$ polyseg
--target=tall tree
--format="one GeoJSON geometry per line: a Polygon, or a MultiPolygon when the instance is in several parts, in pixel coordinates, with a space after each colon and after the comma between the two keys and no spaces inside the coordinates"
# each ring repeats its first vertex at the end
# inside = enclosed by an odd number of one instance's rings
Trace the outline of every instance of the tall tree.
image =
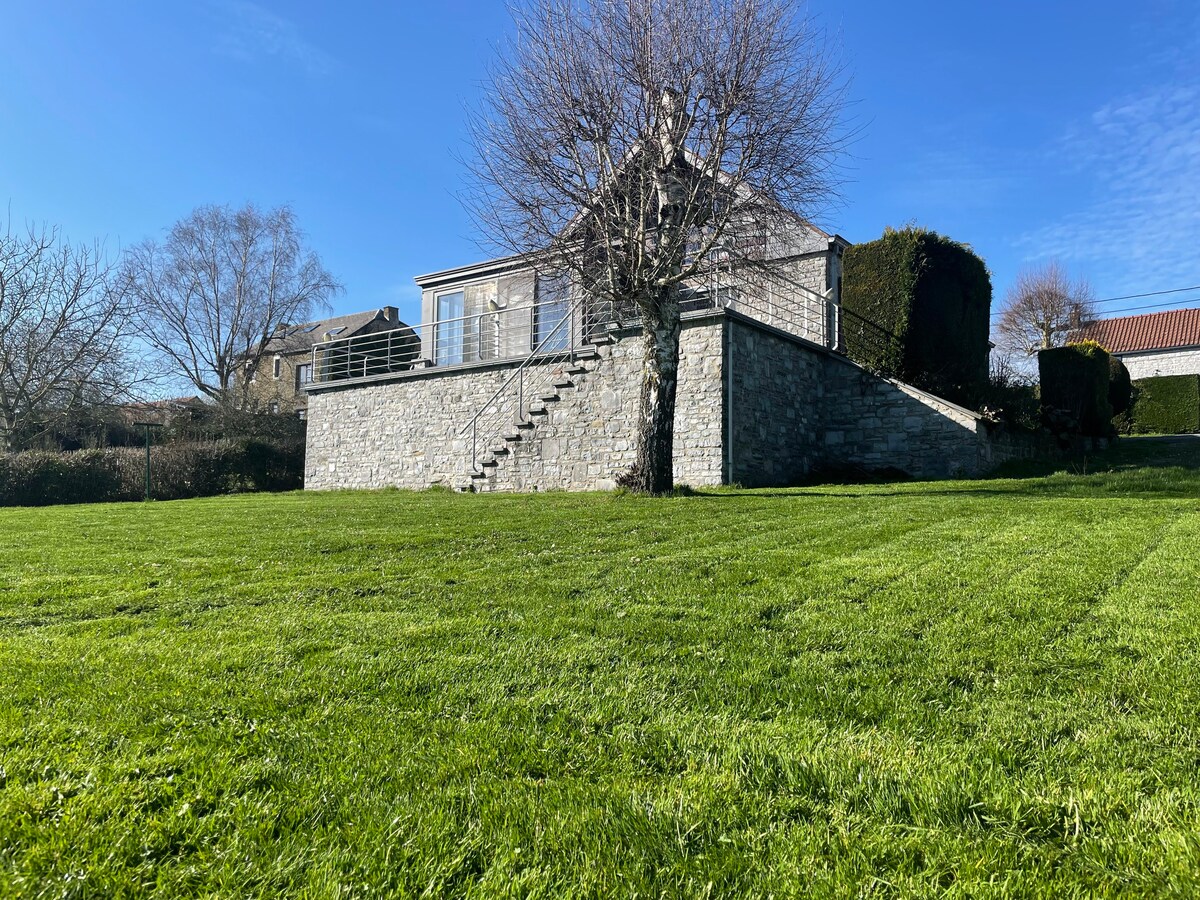
{"type": "Polygon", "coordinates": [[[635,310],[643,328],[644,356],[635,467],[621,480],[636,490],[659,493],[672,489],[673,428],[679,356],[681,288],[720,264],[723,272],[747,272],[763,262],[833,190],[833,157],[839,145],[840,82],[812,29],[794,16],[793,4],[785,0],[532,0],[514,10],[515,35],[493,69],[483,109],[472,120],[477,188],[472,202],[490,238],[508,250],[573,272],[594,300],[635,310]]]}
{"type": "Polygon", "coordinates": [[[113,277],[113,268],[98,245],[72,245],[62,239],[57,229],[32,227],[15,232],[9,224],[0,236],[0,446],[6,450],[17,450],[85,407],[124,400],[138,376],[127,350],[126,339],[131,307],[113,277]]]}
{"type": "Polygon", "coordinates": [[[307,249],[290,207],[262,211],[250,203],[239,210],[226,206],[202,206],[170,228],[163,242],[149,240],[127,251],[123,269],[125,282],[138,304],[139,333],[175,374],[218,403],[244,406],[247,399],[247,372],[255,371],[266,350],[267,339],[281,326],[307,320],[317,307],[324,307],[340,287],[313,252],[307,249]]]}
{"type": "Polygon", "coordinates": [[[1039,351],[1064,344],[1072,333],[1095,319],[1094,294],[1085,279],[1072,279],[1058,262],[1052,261],[1043,266],[1021,271],[1005,299],[997,328],[1002,347],[1032,357],[1039,351]]]}

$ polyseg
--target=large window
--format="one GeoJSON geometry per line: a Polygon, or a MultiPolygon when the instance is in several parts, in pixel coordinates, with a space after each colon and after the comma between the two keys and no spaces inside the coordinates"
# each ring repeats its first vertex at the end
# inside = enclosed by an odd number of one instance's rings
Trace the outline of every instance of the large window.
{"type": "Polygon", "coordinates": [[[570,280],[564,273],[546,276],[539,276],[537,280],[536,303],[534,310],[532,344],[534,349],[541,347],[543,352],[548,352],[569,349],[571,334],[569,322],[561,325],[569,314],[570,280]]]}
{"type": "Polygon", "coordinates": [[[464,313],[464,291],[459,290],[438,295],[436,299],[435,359],[436,365],[450,365],[463,363],[464,313]]]}

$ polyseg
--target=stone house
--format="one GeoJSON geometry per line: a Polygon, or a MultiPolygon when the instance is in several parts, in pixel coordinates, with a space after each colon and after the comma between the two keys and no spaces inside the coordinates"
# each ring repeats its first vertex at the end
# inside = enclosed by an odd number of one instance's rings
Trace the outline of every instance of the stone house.
{"type": "Polygon", "coordinates": [[[1124,362],[1133,379],[1172,375],[1200,374],[1200,309],[1180,309],[1155,313],[1111,318],[1094,322],[1073,335],[1072,340],[1094,340],[1124,362]]]}
{"type": "Polygon", "coordinates": [[[406,327],[398,320],[398,309],[387,306],[380,309],[350,314],[297,325],[280,325],[269,339],[256,367],[246,369],[247,395],[250,403],[261,409],[277,413],[293,413],[302,418],[306,418],[309,394],[303,389],[312,379],[312,349],[315,344],[341,337],[353,337],[406,327]]]}
{"type": "MultiPolygon", "coordinates": [[[[506,258],[419,276],[423,324],[319,343],[313,347],[305,485],[308,489],[443,486],[476,490],[606,489],[633,463],[643,350],[636,318],[594,304],[559,273],[535,270],[520,258],[506,258]]],[[[675,431],[675,477],[678,484],[761,486],[793,484],[820,468],[898,469],[920,478],[974,474],[1017,452],[980,414],[863,369],[843,355],[840,301],[841,259],[847,241],[806,225],[790,245],[772,257],[771,275],[753,283],[716,276],[685,291],[675,431]]]]}

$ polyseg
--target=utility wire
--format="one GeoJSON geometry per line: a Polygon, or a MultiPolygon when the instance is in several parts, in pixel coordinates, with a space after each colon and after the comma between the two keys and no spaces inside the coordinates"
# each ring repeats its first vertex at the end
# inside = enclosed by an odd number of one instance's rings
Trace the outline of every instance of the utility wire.
{"type": "MultiPolygon", "coordinates": [[[[1138,305],[1130,307],[1098,310],[1102,315],[1109,315],[1119,313],[1127,313],[1148,310],[1161,309],[1165,307],[1178,308],[1189,308],[1180,305],[1200,302],[1200,296],[1189,298],[1179,299],[1163,303],[1138,305]]],[[[1000,318],[1003,314],[1003,310],[992,313],[992,320],[1000,318]]]]}

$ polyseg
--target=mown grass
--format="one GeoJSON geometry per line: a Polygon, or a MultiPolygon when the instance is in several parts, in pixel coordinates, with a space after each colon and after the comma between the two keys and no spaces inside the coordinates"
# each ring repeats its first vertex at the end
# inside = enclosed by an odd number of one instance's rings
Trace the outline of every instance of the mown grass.
{"type": "Polygon", "coordinates": [[[1200,892],[1200,444],[1131,442],[1083,471],[989,481],[712,492],[662,500],[606,495],[479,496],[401,492],[262,495],[165,503],[0,511],[0,896],[32,897],[209,896],[1187,896],[1200,892]]]}

